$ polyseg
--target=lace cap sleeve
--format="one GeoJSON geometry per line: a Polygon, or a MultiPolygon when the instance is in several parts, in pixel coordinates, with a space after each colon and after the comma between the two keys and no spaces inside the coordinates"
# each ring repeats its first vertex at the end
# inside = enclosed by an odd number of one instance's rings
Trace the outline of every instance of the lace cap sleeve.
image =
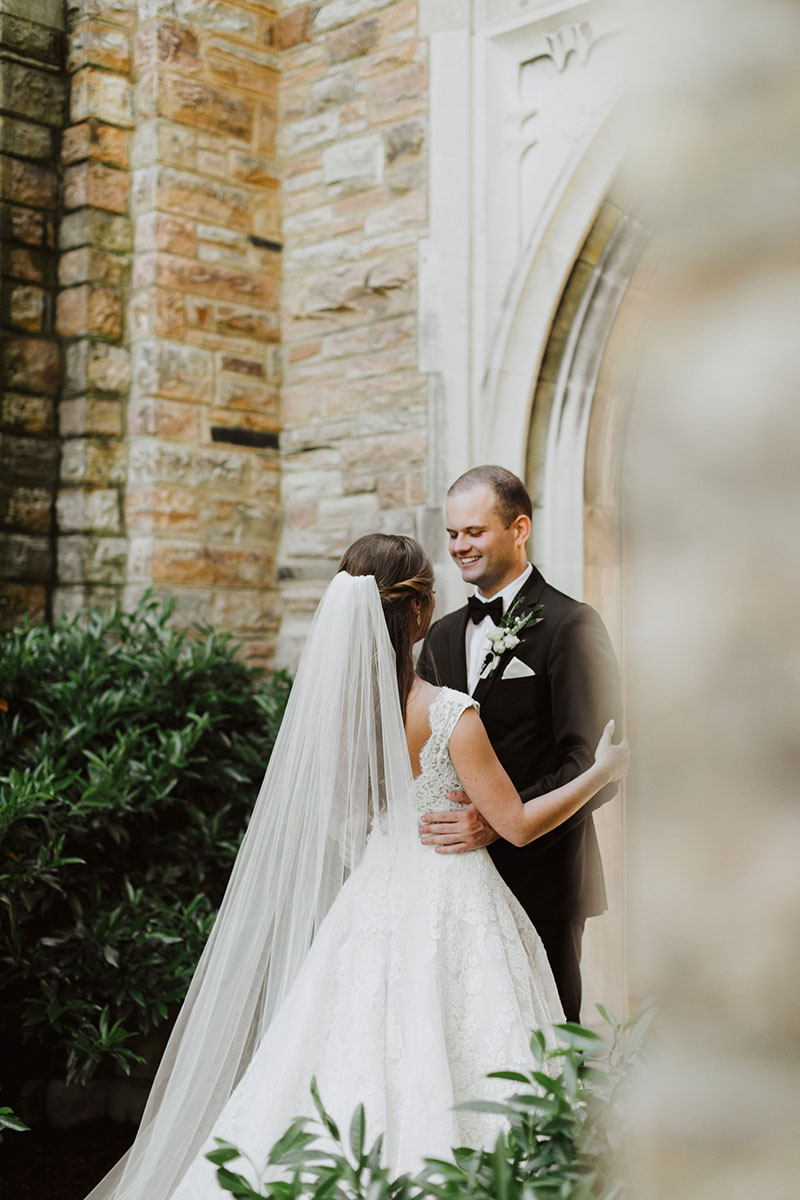
{"type": "Polygon", "coordinates": [[[447,746],[457,722],[464,711],[472,706],[478,714],[480,710],[479,703],[467,694],[450,688],[443,688],[439,696],[431,707],[429,717],[433,737],[438,744],[447,746]]]}

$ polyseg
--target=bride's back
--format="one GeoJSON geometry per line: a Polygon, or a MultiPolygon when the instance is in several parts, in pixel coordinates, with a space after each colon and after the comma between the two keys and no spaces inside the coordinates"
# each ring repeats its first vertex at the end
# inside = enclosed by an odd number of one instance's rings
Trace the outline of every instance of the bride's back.
{"type": "Polygon", "coordinates": [[[430,708],[442,690],[416,677],[409,695],[406,708],[405,728],[406,740],[413,774],[416,779],[420,773],[420,754],[431,734],[430,717],[430,708]]]}

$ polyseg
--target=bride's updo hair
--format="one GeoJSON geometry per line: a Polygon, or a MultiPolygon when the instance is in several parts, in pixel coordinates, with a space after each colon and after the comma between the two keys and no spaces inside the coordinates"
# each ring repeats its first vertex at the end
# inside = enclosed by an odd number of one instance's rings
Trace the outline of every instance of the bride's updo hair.
{"type": "Polygon", "coordinates": [[[429,616],[432,603],[434,576],[431,561],[419,543],[407,536],[373,533],[358,538],[345,552],[338,568],[352,575],[371,575],[375,577],[391,642],[395,652],[399,694],[404,718],[408,696],[414,679],[412,647],[429,616]]]}

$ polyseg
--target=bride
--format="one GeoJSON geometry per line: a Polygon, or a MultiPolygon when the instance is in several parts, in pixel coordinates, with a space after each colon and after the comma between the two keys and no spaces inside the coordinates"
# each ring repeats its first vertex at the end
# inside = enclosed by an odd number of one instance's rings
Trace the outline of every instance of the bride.
{"type": "Polygon", "coordinates": [[[447,803],[446,794],[463,786],[486,819],[507,840],[523,845],[560,824],[628,766],[628,744],[611,745],[613,722],[604,730],[592,768],[567,785],[524,804],[494,755],[471,696],[425,683],[414,675],[411,647],[426,632],[433,609],[433,571],[423,549],[410,538],[372,533],[349,547],[314,617],[283,723],[215,925],[170,1038],[132,1148],[91,1194],[89,1200],[219,1200],[215,1169],[204,1157],[219,1137],[232,1141],[262,1170],[271,1146],[293,1118],[310,1110],[309,1081],[315,1074],[323,1101],[336,1120],[347,1124],[358,1102],[364,1102],[370,1138],[384,1130],[386,1162],[397,1171],[418,1169],[424,1156],[445,1156],[453,1146],[492,1144],[500,1118],[454,1108],[466,1100],[503,1097],[506,1084],[484,1078],[493,1069],[530,1066],[529,1031],[540,1027],[553,1045],[552,1025],[563,1018],[554,981],[537,933],[484,850],[441,857],[417,839],[418,817],[447,803]]]}

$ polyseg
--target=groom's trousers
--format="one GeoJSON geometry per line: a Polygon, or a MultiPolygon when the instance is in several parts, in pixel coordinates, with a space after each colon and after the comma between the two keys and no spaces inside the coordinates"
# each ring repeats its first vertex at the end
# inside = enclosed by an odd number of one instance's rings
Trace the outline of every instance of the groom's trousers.
{"type": "Polygon", "coordinates": [[[557,986],[567,1021],[579,1022],[582,993],[582,987],[580,970],[581,944],[585,921],[579,920],[536,921],[535,926],[544,945],[557,986]]]}

